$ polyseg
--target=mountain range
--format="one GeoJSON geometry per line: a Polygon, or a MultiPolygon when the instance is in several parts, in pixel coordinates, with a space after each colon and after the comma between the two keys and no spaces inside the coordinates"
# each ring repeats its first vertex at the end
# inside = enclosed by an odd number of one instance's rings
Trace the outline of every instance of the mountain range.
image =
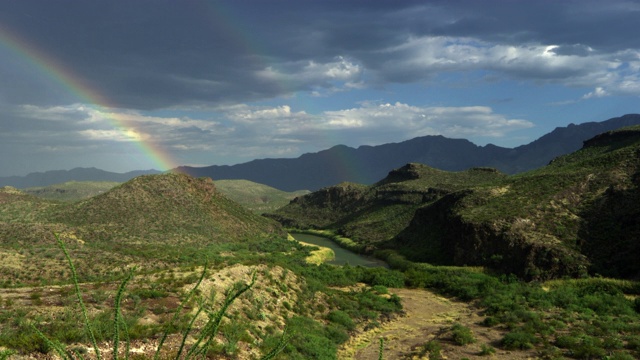
{"type": "MultiPolygon", "coordinates": [[[[640,124],[640,114],[630,114],[600,122],[590,122],[558,128],[528,144],[512,148],[506,148],[493,145],[478,146],[465,139],[453,139],[440,136],[424,136],[397,143],[391,143],[375,146],[361,146],[357,148],[340,145],[319,152],[304,154],[297,158],[259,159],[237,165],[215,165],[204,167],[182,166],[172,170],[198,177],[209,177],[215,180],[242,179],[270,186],[283,191],[315,190],[346,181],[370,185],[387,175],[389,171],[409,163],[422,163],[434,168],[450,171],[460,171],[474,167],[493,167],[506,174],[514,174],[538,168],[547,164],[555,158],[580,149],[584,141],[598,134],[622,127],[640,124]]],[[[21,188],[53,185],[69,181],[114,181],[123,182],[140,175],[160,173],[155,170],[135,171],[122,174],[104,171],[94,168],[77,168],[68,171],[63,170],[33,173],[25,176],[0,177],[0,186],[10,186],[21,188]]]]}
{"type": "Polygon", "coordinates": [[[244,179],[271,186],[284,191],[293,191],[302,189],[315,190],[340,183],[345,181],[364,184],[372,184],[386,176],[389,171],[409,163],[421,163],[437,169],[452,171],[460,171],[475,167],[492,167],[508,174],[518,173],[538,168],[545,165],[554,158],[580,149],[584,141],[598,134],[622,127],[640,124],[640,114],[630,114],[600,122],[589,122],[578,125],[571,124],[566,127],[559,127],[531,143],[514,148],[506,148],[493,145],[479,146],[465,139],[453,139],[440,136],[424,136],[398,143],[392,143],[376,146],[361,146],[357,148],[340,145],[315,153],[308,153],[294,159],[260,159],[232,166],[180,167],[175,170],[198,177],[205,176],[216,180],[227,179],[244,179]]]}

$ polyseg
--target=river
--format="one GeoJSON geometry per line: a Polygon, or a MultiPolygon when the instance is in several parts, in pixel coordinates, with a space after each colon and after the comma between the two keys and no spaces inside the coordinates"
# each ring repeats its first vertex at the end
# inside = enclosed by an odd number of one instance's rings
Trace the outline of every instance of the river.
{"type": "Polygon", "coordinates": [[[389,267],[384,261],[368,256],[361,255],[341,247],[329,239],[321,236],[298,233],[290,233],[294,238],[299,241],[319,246],[331,248],[335,254],[335,259],[331,261],[327,261],[326,263],[336,265],[343,265],[348,264],[352,266],[356,266],[359,265],[365,267],[389,267]]]}

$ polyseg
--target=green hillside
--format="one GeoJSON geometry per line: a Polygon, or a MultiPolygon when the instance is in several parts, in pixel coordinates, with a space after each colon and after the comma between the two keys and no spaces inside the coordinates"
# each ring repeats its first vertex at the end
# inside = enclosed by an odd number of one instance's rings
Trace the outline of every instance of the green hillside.
{"type": "Polygon", "coordinates": [[[310,193],[306,190],[302,190],[293,192],[285,192],[266,185],[261,184],[246,180],[214,180],[216,187],[226,196],[256,213],[260,214],[273,211],[289,203],[292,199],[310,193]]]}
{"type": "Polygon", "coordinates": [[[458,173],[442,172],[417,164],[411,164],[390,173],[386,179],[370,187],[341,185],[324,189],[301,198],[271,215],[286,226],[329,229],[353,239],[367,250],[394,249],[410,259],[436,264],[489,266],[506,273],[514,273],[528,279],[545,279],[564,276],[579,277],[591,273],[611,276],[640,277],[640,268],[636,260],[640,254],[639,230],[640,218],[640,127],[631,127],[602,134],[586,142],[581,151],[558,158],[546,167],[520,175],[506,176],[487,169],[475,169],[458,173]]]}
{"type": "MultiPolygon", "coordinates": [[[[296,197],[310,193],[306,190],[302,190],[293,192],[287,192],[276,189],[269,186],[246,180],[213,180],[217,189],[228,198],[244,206],[257,214],[273,211],[287,204],[296,197]]],[[[41,187],[36,187],[21,189],[20,191],[43,199],[73,202],[84,200],[103,193],[121,184],[120,182],[96,181],[70,181],[64,183],[41,187]]]]}
{"type": "Polygon", "coordinates": [[[150,237],[186,234],[195,242],[194,236],[206,238],[208,242],[223,239],[231,241],[280,231],[280,235],[284,235],[275,223],[253,214],[232,201],[217,190],[212,180],[208,178],[195,178],[182,174],[167,174],[141,176],[114,188],[108,192],[79,203],[70,205],[54,217],[62,222],[80,226],[89,225],[94,228],[99,225],[114,231],[124,228],[129,236],[150,237]]]}
{"type": "Polygon", "coordinates": [[[21,189],[22,192],[45,199],[71,202],[86,199],[103,193],[120,184],[119,182],[99,181],[72,181],[64,183],[41,187],[34,187],[21,189]]]}

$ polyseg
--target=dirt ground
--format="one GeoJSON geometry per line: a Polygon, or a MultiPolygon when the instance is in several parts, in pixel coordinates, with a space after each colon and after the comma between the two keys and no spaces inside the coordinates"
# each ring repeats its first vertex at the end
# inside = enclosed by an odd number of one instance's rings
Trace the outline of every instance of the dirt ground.
{"type": "Polygon", "coordinates": [[[536,354],[532,351],[507,351],[498,349],[497,344],[505,333],[501,330],[480,325],[484,317],[479,314],[477,309],[467,303],[454,301],[422,289],[390,289],[390,292],[397,294],[402,300],[405,314],[381,325],[380,327],[366,331],[362,331],[351,337],[349,341],[340,348],[337,359],[348,359],[365,360],[378,359],[379,351],[379,341],[381,337],[385,339],[383,355],[385,360],[402,359],[428,359],[428,353],[421,357],[419,353],[421,346],[431,340],[437,340],[442,346],[441,354],[443,359],[488,359],[536,359],[536,354]],[[477,341],[471,345],[459,346],[453,342],[446,330],[450,328],[455,323],[459,323],[471,329],[477,341]],[[490,356],[480,356],[482,344],[493,346],[497,352],[490,356]]]}

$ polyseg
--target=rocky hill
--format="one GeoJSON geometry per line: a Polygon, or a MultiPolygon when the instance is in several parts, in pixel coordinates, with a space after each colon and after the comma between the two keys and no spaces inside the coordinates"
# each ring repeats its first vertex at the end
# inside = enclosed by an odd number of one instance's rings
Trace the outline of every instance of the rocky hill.
{"type": "Polygon", "coordinates": [[[589,273],[631,278],[640,276],[640,267],[636,260],[640,253],[640,127],[632,127],[604,133],[585,142],[582,150],[556,159],[547,166],[523,174],[506,176],[485,168],[447,174],[434,181],[437,170],[411,164],[392,172],[384,180],[371,186],[348,189],[343,186],[328,188],[298,199],[272,216],[287,226],[328,228],[350,237],[370,251],[381,249],[394,249],[411,259],[439,264],[485,265],[506,273],[514,273],[524,278],[539,280],[564,276],[579,277],[589,273]],[[339,200],[342,195],[350,201],[339,200]],[[354,208],[357,215],[349,215],[354,208]],[[333,215],[323,217],[324,212],[333,215]]]}
{"type": "Polygon", "coordinates": [[[164,174],[162,175],[146,175],[135,178],[105,193],[68,207],[54,217],[62,222],[79,226],[103,227],[114,231],[125,230],[129,236],[144,237],[188,234],[189,237],[202,237],[210,241],[224,239],[228,241],[275,233],[284,234],[275,223],[252,213],[229,199],[216,189],[213,181],[208,178],[195,178],[182,174],[164,174]]]}

